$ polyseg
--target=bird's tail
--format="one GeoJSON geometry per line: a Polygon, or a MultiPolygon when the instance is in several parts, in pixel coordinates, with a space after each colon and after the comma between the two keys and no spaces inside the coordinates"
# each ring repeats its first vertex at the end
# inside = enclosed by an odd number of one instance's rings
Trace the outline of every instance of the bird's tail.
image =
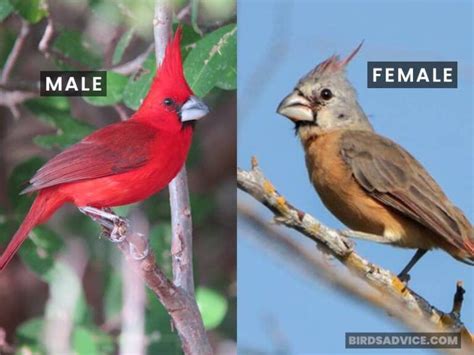
{"type": "Polygon", "coordinates": [[[30,209],[19,228],[0,257],[0,272],[4,269],[11,260],[22,244],[26,239],[31,230],[36,226],[44,222],[64,203],[64,199],[62,198],[54,191],[46,189],[39,192],[30,209]]]}

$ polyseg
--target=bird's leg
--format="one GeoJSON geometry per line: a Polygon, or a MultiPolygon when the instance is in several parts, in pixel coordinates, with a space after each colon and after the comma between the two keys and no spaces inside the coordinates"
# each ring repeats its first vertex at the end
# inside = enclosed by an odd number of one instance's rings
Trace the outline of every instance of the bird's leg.
{"type": "Polygon", "coordinates": [[[118,216],[109,208],[98,209],[90,206],[83,207],[79,207],[80,211],[88,216],[101,225],[108,239],[115,243],[121,243],[128,237],[129,251],[131,258],[137,261],[145,259],[149,253],[149,247],[148,240],[142,233],[135,233],[128,235],[127,232],[130,226],[127,219],[118,216]]]}
{"type": "Polygon", "coordinates": [[[403,282],[407,282],[411,279],[408,273],[412,268],[427,251],[426,249],[418,249],[415,254],[404,268],[397,277],[403,282]]]}
{"type": "Polygon", "coordinates": [[[125,231],[129,228],[129,224],[127,220],[116,215],[109,208],[99,209],[93,207],[87,206],[79,207],[79,210],[97,222],[107,231],[108,239],[115,243],[120,243],[124,241],[127,236],[125,231]]]}

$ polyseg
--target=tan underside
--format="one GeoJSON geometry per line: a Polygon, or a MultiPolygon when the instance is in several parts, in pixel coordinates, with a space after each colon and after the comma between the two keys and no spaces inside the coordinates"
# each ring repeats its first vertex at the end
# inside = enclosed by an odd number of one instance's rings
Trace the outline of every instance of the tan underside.
{"type": "Polygon", "coordinates": [[[316,136],[299,132],[306,154],[306,162],[310,178],[325,206],[345,225],[354,230],[386,237],[393,244],[401,247],[431,249],[435,246],[429,236],[431,232],[420,224],[407,218],[369,196],[357,182],[340,154],[340,146],[339,141],[343,130],[338,130],[316,136]]]}

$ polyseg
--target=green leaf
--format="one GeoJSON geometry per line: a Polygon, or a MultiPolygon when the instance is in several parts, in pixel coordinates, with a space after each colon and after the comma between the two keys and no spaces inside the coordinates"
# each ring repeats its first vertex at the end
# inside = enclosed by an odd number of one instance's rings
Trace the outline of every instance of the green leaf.
{"type": "Polygon", "coordinates": [[[19,195],[22,190],[27,187],[29,180],[35,173],[46,161],[37,157],[33,157],[16,166],[12,172],[7,182],[8,197],[18,218],[23,218],[25,213],[28,211],[33,200],[33,196],[23,195],[19,195]]]}
{"type": "Polygon", "coordinates": [[[1,0],[0,3],[0,21],[2,21],[11,14],[11,13],[14,9],[10,3],[9,0],[1,0]]]}
{"type": "Polygon", "coordinates": [[[82,97],[85,101],[93,105],[99,106],[103,106],[112,105],[121,101],[122,99],[124,88],[128,81],[128,78],[122,75],[109,71],[107,73],[107,79],[106,83],[107,87],[107,96],[95,96],[97,97],[90,96],[82,97]]]}
{"type": "Polygon", "coordinates": [[[72,337],[72,347],[75,354],[80,355],[93,355],[97,354],[99,355],[112,354],[114,349],[113,342],[112,338],[108,335],[98,329],[94,328],[76,327],[73,332],[72,337]]]}
{"type": "Polygon", "coordinates": [[[80,354],[86,354],[90,355],[99,354],[97,346],[94,340],[94,333],[87,329],[82,327],[77,327],[74,331],[72,335],[72,346],[75,353],[80,354]]]}
{"type": "Polygon", "coordinates": [[[44,322],[42,318],[33,318],[23,323],[17,328],[16,332],[16,336],[21,344],[27,344],[31,345],[38,344],[42,336],[44,322]]]}
{"type": "MultiPolygon", "coordinates": [[[[98,46],[90,41],[83,38],[80,32],[66,30],[61,32],[54,42],[53,47],[54,48],[73,61],[87,67],[94,69],[102,66],[102,61],[99,52],[98,46]]],[[[63,61],[59,60],[58,65],[62,68],[72,70],[76,69],[75,66],[68,64],[63,61]]]]}
{"type": "Polygon", "coordinates": [[[134,33],[134,29],[131,29],[126,32],[123,35],[118,42],[114,51],[112,60],[112,64],[115,65],[119,63],[122,59],[124,53],[130,42],[132,38],[134,33]]]}
{"type": "Polygon", "coordinates": [[[38,23],[42,19],[48,15],[47,6],[45,0],[9,0],[11,4],[18,12],[21,16],[29,22],[33,24],[38,23]]]}
{"type": "Polygon", "coordinates": [[[207,330],[213,329],[219,326],[223,320],[227,312],[228,304],[226,298],[222,296],[215,291],[208,288],[203,287],[199,287],[196,292],[196,299],[203,319],[204,325],[207,330]]]}
{"type": "Polygon", "coordinates": [[[229,24],[205,36],[202,40],[198,41],[187,57],[184,63],[184,67],[185,75],[189,84],[196,95],[202,97],[206,95],[213,87],[217,86],[227,89],[236,89],[236,38],[237,28],[235,24],[229,24]]]}
{"type": "MultiPolygon", "coordinates": [[[[196,42],[200,40],[202,38],[200,34],[196,32],[195,31],[191,26],[184,24],[179,24],[182,28],[182,34],[183,32],[181,43],[181,47],[182,59],[184,60],[194,47],[196,42]]],[[[175,30],[178,25],[177,23],[175,27],[174,25],[174,32],[175,30]]]]}
{"type": "Polygon", "coordinates": [[[37,226],[30,234],[30,238],[25,241],[19,251],[19,254],[29,269],[46,281],[49,281],[54,265],[54,256],[64,245],[63,240],[54,232],[45,226],[37,226]]]}
{"type": "Polygon", "coordinates": [[[47,149],[60,148],[65,148],[77,142],[94,130],[89,124],[74,119],[67,111],[63,109],[61,101],[43,101],[43,99],[36,99],[26,102],[25,106],[41,120],[49,124],[57,129],[56,134],[50,135],[38,136],[34,138],[34,142],[40,146],[47,149]]]}
{"type": "Polygon", "coordinates": [[[136,75],[132,75],[129,79],[125,87],[123,96],[124,102],[128,107],[132,109],[137,110],[141,104],[142,101],[148,92],[152,82],[154,76],[156,71],[156,67],[155,56],[153,52],[145,61],[142,66],[143,70],[136,75]]]}

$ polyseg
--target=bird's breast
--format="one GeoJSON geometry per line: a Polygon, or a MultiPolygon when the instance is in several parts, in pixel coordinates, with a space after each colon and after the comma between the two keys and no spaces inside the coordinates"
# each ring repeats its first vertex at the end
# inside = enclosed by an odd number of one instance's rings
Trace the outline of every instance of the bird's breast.
{"type": "Polygon", "coordinates": [[[306,163],[310,179],[323,203],[340,221],[353,230],[385,237],[392,243],[400,246],[411,247],[417,247],[424,242],[424,238],[420,239],[422,232],[418,226],[391,209],[370,197],[354,178],[351,170],[342,158],[341,154],[340,139],[342,131],[338,131],[312,137],[302,142],[305,150],[306,163]]]}

